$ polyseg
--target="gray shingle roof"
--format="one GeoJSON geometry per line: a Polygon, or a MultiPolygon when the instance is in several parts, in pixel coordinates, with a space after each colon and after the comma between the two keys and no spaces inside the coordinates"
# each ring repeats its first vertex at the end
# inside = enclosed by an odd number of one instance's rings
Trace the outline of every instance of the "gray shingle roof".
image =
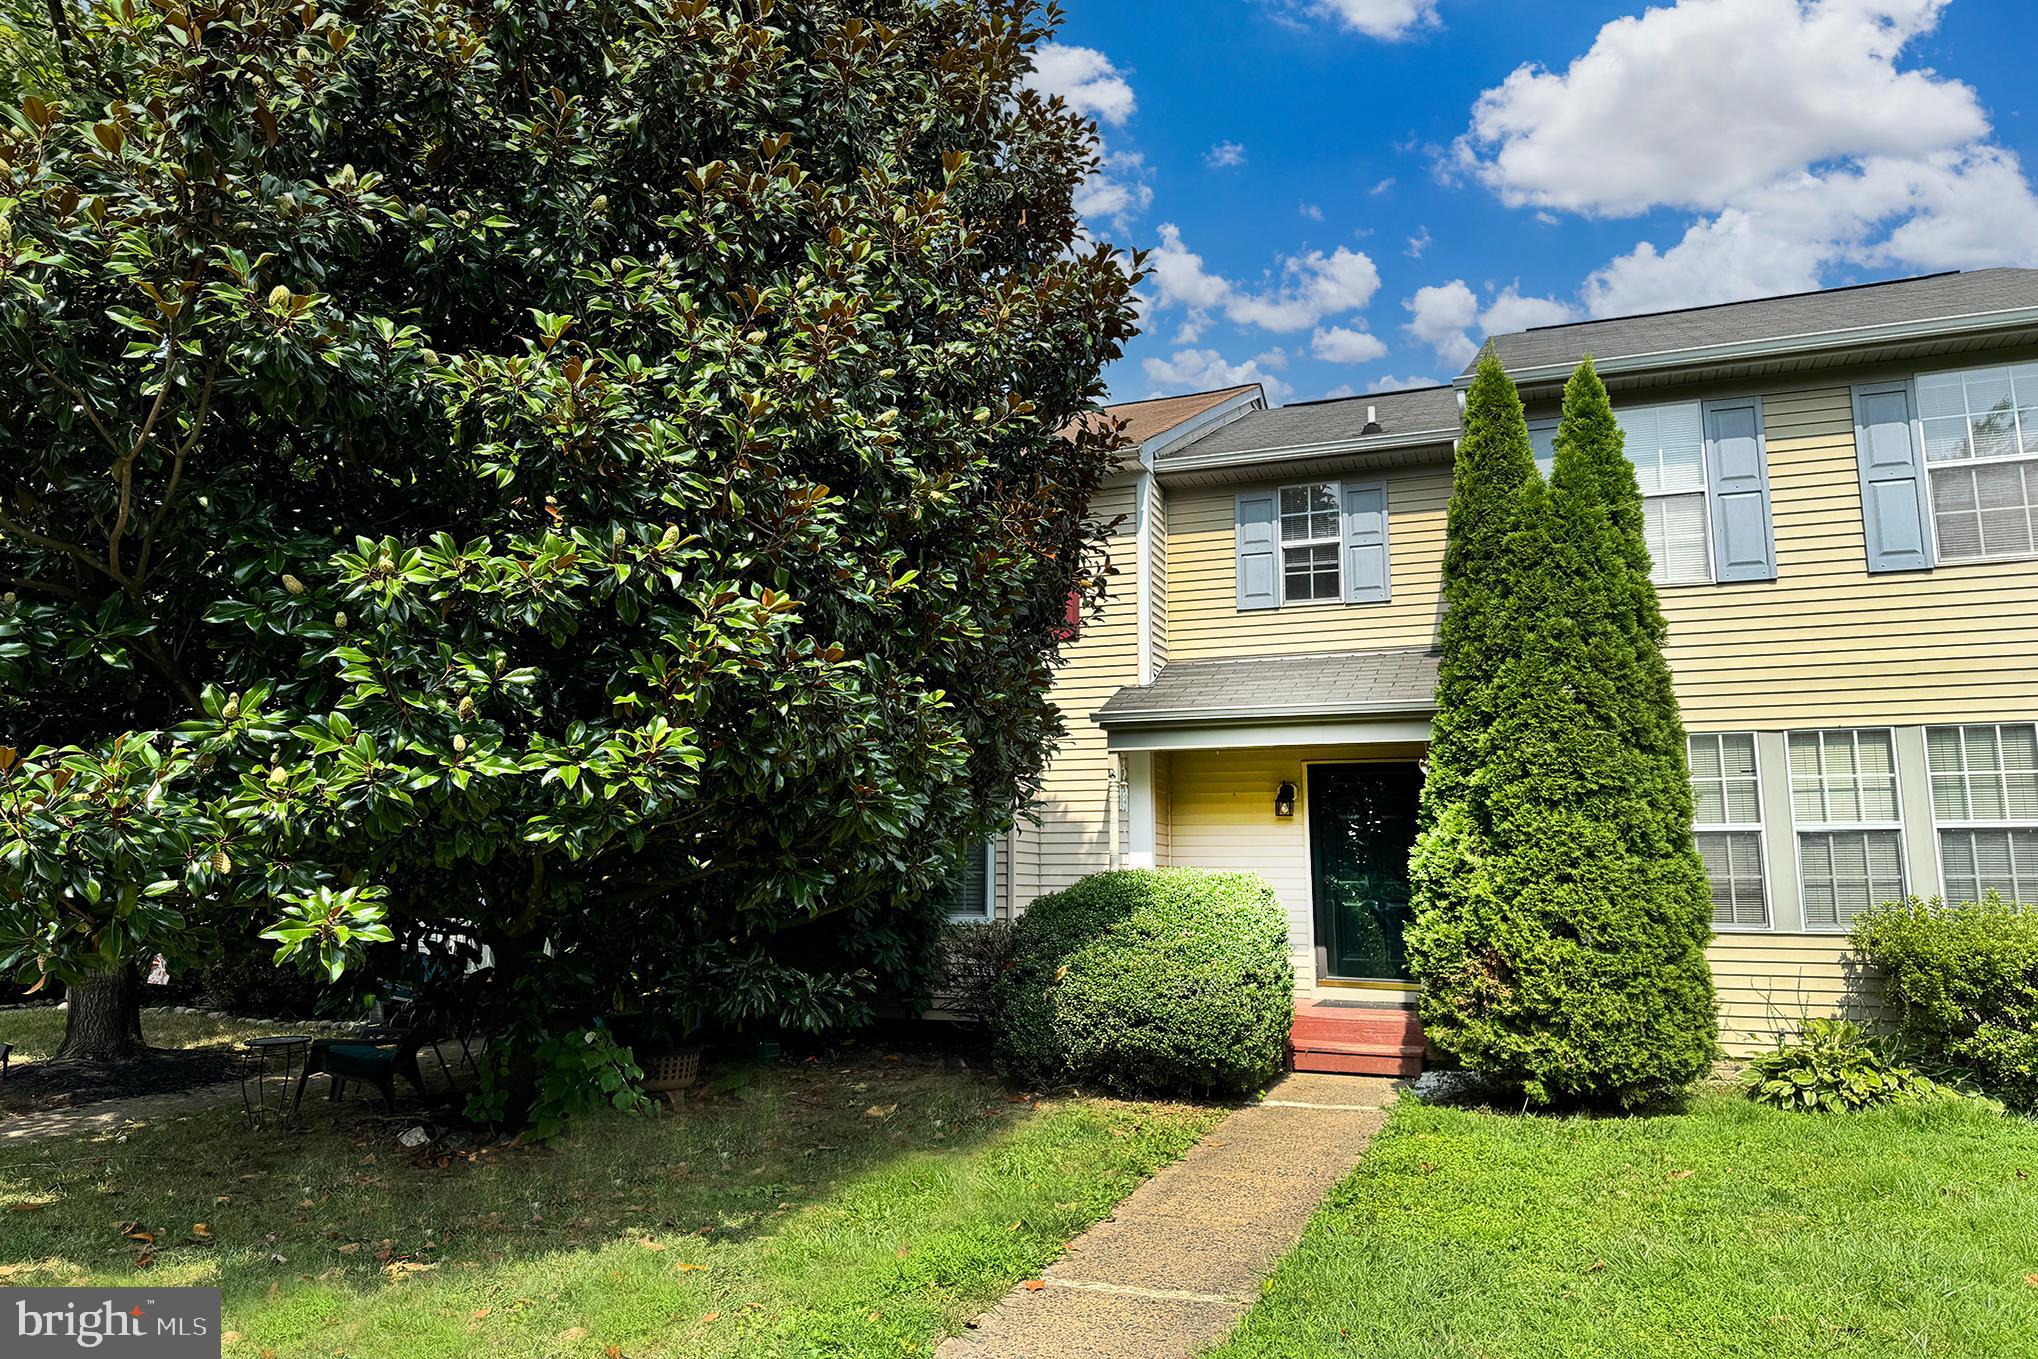
{"type": "Polygon", "coordinates": [[[1122,687],[1096,714],[1096,720],[1105,727],[1251,719],[1394,713],[1425,714],[1433,710],[1438,654],[1424,649],[1391,649],[1374,651],[1168,663],[1150,685],[1122,687]]]}
{"type": "Polygon", "coordinates": [[[1660,313],[1547,327],[1493,337],[1501,360],[1510,371],[1574,364],[1588,352],[1600,360],[1827,333],[1865,327],[1947,319],[2038,306],[2038,269],[1996,268],[1938,275],[1660,313]]]}
{"type": "Polygon", "coordinates": [[[1454,437],[1460,421],[1455,388],[1440,386],[1287,406],[1253,412],[1217,429],[1205,437],[1164,451],[1154,460],[1159,468],[1186,458],[1244,457],[1256,452],[1302,447],[1360,437],[1368,406],[1375,407],[1382,438],[1442,430],[1451,432],[1445,438],[1454,437]]]}

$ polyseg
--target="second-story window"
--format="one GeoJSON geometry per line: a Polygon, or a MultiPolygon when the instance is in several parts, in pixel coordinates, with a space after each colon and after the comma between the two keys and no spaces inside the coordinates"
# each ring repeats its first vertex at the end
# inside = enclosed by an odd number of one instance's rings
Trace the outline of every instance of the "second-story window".
{"type": "Polygon", "coordinates": [[[1341,519],[1337,482],[1284,486],[1279,491],[1280,535],[1284,597],[1287,602],[1334,601],[1342,598],[1340,567],[1341,519]]]}
{"type": "MultiPolygon", "coordinates": [[[[1774,580],[1776,573],[1760,405],[1753,397],[1617,408],[1616,415],[1643,500],[1644,538],[1652,559],[1652,578],[1659,586],[1774,580]]],[[[1537,466],[1546,478],[1554,473],[1556,420],[1538,420],[1527,426],[1537,466]]]]}
{"type": "Polygon", "coordinates": [[[1939,558],[1946,560],[2031,555],[2038,546],[2038,425],[2038,363],[1920,375],[1916,383],[1917,405],[1930,481],[1930,505],[1939,558]]]}
{"type": "Polygon", "coordinates": [[[1635,470],[1644,500],[1644,534],[1654,567],[1652,577],[1659,584],[1708,583],[1712,578],[1708,531],[1704,420],[1700,403],[1687,402],[1619,410],[1616,416],[1625,436],[1625,451],[1635,470]]]}

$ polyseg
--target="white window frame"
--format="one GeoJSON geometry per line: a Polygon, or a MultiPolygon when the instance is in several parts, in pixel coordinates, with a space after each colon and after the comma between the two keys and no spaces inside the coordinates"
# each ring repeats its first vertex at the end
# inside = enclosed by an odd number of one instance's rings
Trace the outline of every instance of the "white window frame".
{"type": "Polygon", "coordinates": [[[1912,880],[1905,829],[1903,785],[1896,731],[1891,727],[1870,725],[1861,727],[1797,728],[1784,732],[1785,752],[1784,782],[1797,870],[1799,919],[1803,931],[1810,934],[1851,934],[1851,924],[1837,920],[1830,925],[1812,923],[1806,901],[1807,882],[1804,867],[1804,837],[1809,834],[1839,834],[1869,832],[1890,832],[1896,836],[1900,898],[1910,893],[1912,880]],[[1790,759],[1790,744],[1798,736],[1824,736],[1837,732],[1851,736],[1855,749],[1855,767],[1859,778],[1859,736],[1865,732],[1881,732],[1888,736],[1891,756],[1894,818],[1891,822],[1801,822],[1796,809],[1796,774],[1790,759]]]}
{"type": "MultiPolygon", "coordinates": [[[[1275,542],[1279,608],[1343,604],[1346,592],[1344,552],[1345,524],[1342,481],[1337,479],[1282,483],[1275,489],[1275,542]],[[1333,537],[1288,541],[1283,535],[1283,522],[1287,517],[1282,508],[1282,495],[1289,489],[1312,491],[1318,488],[1328,488],[1333,502],[1337,528],[1333,537]],[[1330,597],[1290,600],[1287,589],[1287,551],[1291,548],[1315,547],[1329,546],[1333,549],[1336,574],[1336,590],[1330,597]]],[[[1310,516],[1323,512],[1312,510],[1305,513],[1310,516]]]]}
{"type": "MultiPolygon", "coordinates": [[[[2025,551],[1948,556],[1939,537],[1934,476],[1935,471],[2031,464],[2038,471],[2038,453],[2024,453],[2020,409],[2038,409],[2038,398],[2028,408],[2017,405],[2013,370],[2030,364],[1974,364],[1915,372],[1910,379],[1913,435],[1921,475],[1925,528],[1934,566],[2038,559],[2038,512],[2032,513],[2033,549],[2025,551]],[[1923,383],[1930,378],[1962,377],[1964,410],[1965,375],[1999,370],[2010,377],[2012,395],[2010,411],[2018,453],[1935,462],[1930,459],[1924,408],[1923,383]]],[[[1974,413],[1967,412],[1968,436],[1971,442],[1974,413]]],[[[1929,417],[1935,421],[1952,417],[1929,417]]]]}
{"type": "MultiPolygon", "coordinates": [[[[1755,839],[1758,875],[1762,896],[1763,923],[1756,925],[1713,922],[1714,932],[1737,933],[1767,933],[1775,930],[1775,914],[1770,887],[1764,820],[1762,766],[1759,737],[1753,730],[1715,733],[1687,733],[1687,761],[1693,740],[1710,740],[1721,747],[1723,768],[1723,746],[1726,737],[1745,737],[1749,741],[1754,767],[1753,777],[1756,797],[1756,819],[1752,822],[1700,822],[1694,817],[1694,836],[1710,833],[1729,834],[1752,834],[1755,839]]],[[[1729,780],[1724,773],[1716,780],[1721,786],[1722,811],[1727,809],[1725,786],[1729,780]]],[[[1698,775],[1691,777],[1695,810],[1698,775]]]]}
{"type": "MultiPolygon", "coordinates": [[[[997,886],[997,842],[995,837],[986,837],[980,843],[984,859],[984,892],[981,913],[950,912],[947,917],[950,922],[980,924],[993,922],[996,918],[997,886]]],[[[967,870],[963,865],[963,871],[965,878],[967,870]]]]}
{"type": "MultiPolygon", "coordinates": [[[[1625,415],[1671,407],[1689,407],[1697,411],[1700,454],[1700,477],[1698,488],[1672,491],[1642,492],[1644,504],[1652,500],[1695,497],[1700,501],[1704,540],[1703,553],[1706,573],[1702,579],[1656,579],[1657,566],[1652,552],[1652,582],[1660,589],[1715,585],[1719,583],[1714,540],[1712,446],[1708,428],[1707,405],[1702,401],[1672,401],[1617,408],[1615,412],[1617,422],[1625,415]]],[[[1527,423],[1532,451],[1538,470],[1546,480],[1554,473],[1554,436],[1561,422],[1556,419],[1538,419],[1527,423]],[[1545,436],[1551,439],[1551,454],[1546,458],[1536,449],[1536,441],[1545,436]]]]}
{"type": "MultiPolygon", "coordinates": [[[[1687,407],[1696,412],[1699,453],[1699,479],[1697,487],[1670,491],[1642,492],[1645,511],[1648,501],[1696,497],[1700,504],[1703,541],[1704,577],[1691,579],[1656,579],[1658,567],[1652,554],[1652,581],[1659,589],[1717,584],[1718,571],[1714,558],[1710,453],[1705,403],[1698,400],[1658,402],[1615,409],[1616,422],[1620,424],[1623,416],[1676,407],[1687,407]]],[[[1631,466],[1636,464],[1633,455],[1628,453],[1631,466]]],[[[1660,445],[1657,451],[1660,470],[1660,445]]]]}
{"type": "MultiPolygon", "coordinates": [[[[1975,817],[1943,819],[1939,816],[1937,779],[1945,775],[1956,775],[1970,780],[1973,772],[1965,768],[1966,733],[1970,730],[1989,729],[1994,731],[1997,751],[2002,751],[2002,730],[2009,727],[2038,727],[2038,723],[2026,722],[1931,723],[1925,730],[1927,781],[1934,838],[1940,869],[1938,887],[1943,900],[1950,902],[1969,898],[1957,898],[1949,888],[1945,832],[1997,832],[2038,831],[2038,816],[2022,819],[2010,818],[2007,781],[2003,783],[2003,808],[2006,815],[2001,820],[1975,817]],[[1963,769],[1942,772],[1931,765],[1932,733],[1941,730],[1958,731],[1963,753],[1963,769]]],[[[1968,787],[1969,813],[1973,812],[1971,782],[1968,787]]],[[[2012,773],[2006,763],[2000,770],[1987,772],[2012,773]]]]}

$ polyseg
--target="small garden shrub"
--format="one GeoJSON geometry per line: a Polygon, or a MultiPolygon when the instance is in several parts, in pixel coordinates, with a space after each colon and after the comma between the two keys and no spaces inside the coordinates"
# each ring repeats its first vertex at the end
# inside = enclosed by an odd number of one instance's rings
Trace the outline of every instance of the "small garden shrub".
{"type": "Polygon", "coordinates": [[[1873,1039],[1857,1023],[1824,1017],[1807,1023],[1800,1041],[1752,1058],[1742,1074],[1750,1097],[1758,1102],[1792,1111],[1848,1112],[1876,1108],[1910,1100],[1953,1093],[1896,1060],[1886,1044],[1873,1039]]]}
{"type": "Polygon", "coordinates": [[[944,982],[937,999],[944,1007],[988,1028],[995,1021],[997,984],[1012,965],[1014,956],[1013,925],[1006,920],[952,924],[944,941],[944,982]]]}
{"type": "Polygon", "coordinates": [[[2017,1109],[2038,1110],[2038,907],[2006,903],[1993,893],[1982,901],[1948,905],[1936,899],[1887,905],[1857,918],[1853,935],[1855,947],[1885,973],[1885,995],[1896,1012],[1901,1042],[1923,1061],[1967,1072],[1978,1086],[2017,1109]]]}
{"type": "Polygon", "coordinates": [[[1171,868],[1104,872],[1035,902],[1013,929],[1014,958],[997,984],[996,1052],[1001,1067],[1011,1079],[1030,1085],[1088,1084],[1128,1095],[1242,1095],[1257,1089],[1281,1070],[1293,1014],[1293,977],[1285,918],[1268,884],[1251,874],[1171,868]]]}

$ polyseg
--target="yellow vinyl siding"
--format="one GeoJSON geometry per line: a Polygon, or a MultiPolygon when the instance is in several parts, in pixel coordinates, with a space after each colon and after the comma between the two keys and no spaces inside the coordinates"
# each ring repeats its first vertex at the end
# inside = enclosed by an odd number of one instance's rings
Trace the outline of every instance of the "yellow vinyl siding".
{"type": "MultiPolygon", "coordinates": [[[[1062,712],[1065,731],[1044,775],[1042,792],[1032,808],[1039,821],[1019,823],[1023,854],[1018,907],[1109,866],[1109,831],[1105,818],[1109,761],[1103,733],[1091,716],[1118,688],[1138,682],[1137,617],[1136,483],[1128,478],[1107,486],[1093,501],[1091,516],[1102,523],[1124,516],[1108,547],[1117,574],[1109,578],[1107,599],[1100,613],[1085,617],[1078,638],[1066,647],[1049,696],[1062,712]]],[[[1120,810],[1120,852],[1129,841],[1129,826],[1120,810]]]]}
{"type": "Polygon", "coordinates": [[[1157,481],[1149,477],[1147,481],[1147,539],[1149,546],[1151,663],[1155,674],[1166,664],[1171,654],[1168,597],[1169,575],[1166,498],[1157,481]]]}
{"type": "MultiPolygon", "coordinates": [[[[1956,563],[1925,572],[1870,575],[1866,568],[1850,387],[1843,384],[1766,396],[1763,407],[1779,577],[1775,582],[1667,587],[1660,593],[1671,633],[1668,651],[1686,723],[1697,731],[1863,723],[1910,724],[2038,716],[2038,673],[2026,659],[2038,651],[2038,561],[1956,563]]],[[[1303,605],[1241,613],[1236,607],[1233,486],[1179,489],[1168,499],[1169,652],[1177,660],[1433,645],[1438,613],[1448,470],[1431,464],[1364,473],[1389,482],[1392,601],[1383,605],[1303,605]]]]}
{"type": "Polygon", "coordinates": [[[2038,709],[2038,684],[2025,660],[2038,646],[2038,562],[2007,562],[1943,565],[1930,572],[1868,574],[1863,533],[1850,387],[1841,385],[1768,396],[1763,403],[1779,580],[1755,584],[1669,588],[1661,594],[1670,629],[1669,655],[1687,725],[1700,730],[1875,722],[1908,724],[2033,715],[2038,709]]]}
{"type": "Polygon", "coordinates": [[[1808,1019],[1837,1016],[1876,1026],[1883,1020],[1879,983],[1853,953],[1845,936],[1747,933],[1717,935],[1707,953],[1714,973],[1719,1010],[1721,1044],[1729,1056],[1742,1057],[1771,1048],[1796,1034],[1808,1019]]]}
{"type": "Polygon", "coordinates": [[[1314,603],[1243,612],[1236,608],[1235,499],[1239,487],[1197,488],[1170,492],[1167,503],[1170,655],[1178,660],[1432,645],[1437,621],[1449,473],[1446,466],[1436,464],[1351,474],[1364,479],[1387,481],[1389,512],[1390,601],[1383,604],[1314,603]]]}

